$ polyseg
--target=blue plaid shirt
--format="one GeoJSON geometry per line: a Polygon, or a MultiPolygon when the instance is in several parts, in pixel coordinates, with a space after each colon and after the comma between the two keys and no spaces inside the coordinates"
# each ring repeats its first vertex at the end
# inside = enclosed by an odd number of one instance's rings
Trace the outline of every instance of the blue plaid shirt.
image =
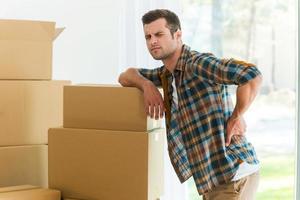
{"type": "Polygon", "coordinates": [[[232,59],[219,59],[208,53],[199,53],[195,51],[191,51],[188,46],[183,45],[181,55],[174,70],[174,74],[178,96],[178,108],[176,111],[172,105],[172,75],[164,66],[154,69],[139,69],[140,74],[150,80],[158,87],[162,87],[164,92],[164,98],[167,133],[168,149],[171,162],[181,182],[185,181],[193,175],[199,194],[202,194],[212,190],[217,186],[231,181],[237,170],[240,163],[245,162],[252,164],[257,164],[258,160],[254,149],[244,136],[233,136],[231,143],[228,147],[225,146],[226,130],[226,123],[233,111],[233,106],[228,91],[227,85],[233,84],[237,85],[241,85],[246,83],[260,74],[257,68],[252,64],[232,59]]]}

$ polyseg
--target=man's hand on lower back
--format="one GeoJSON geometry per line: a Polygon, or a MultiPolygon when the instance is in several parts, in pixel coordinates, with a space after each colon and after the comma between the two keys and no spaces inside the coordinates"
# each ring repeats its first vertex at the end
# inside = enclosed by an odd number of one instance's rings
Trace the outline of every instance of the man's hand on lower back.
{"type": "Polygon", "coordinates": [[[243,117],[244,116],[235,117],[237,116],[232,116],[228,119],[227,123],[226,132],[226,141],[225,145],[228,146],[231,142],[231,140],[232,136],[237,135],[244,135],[246,131],[246,123],[243,117]]]}

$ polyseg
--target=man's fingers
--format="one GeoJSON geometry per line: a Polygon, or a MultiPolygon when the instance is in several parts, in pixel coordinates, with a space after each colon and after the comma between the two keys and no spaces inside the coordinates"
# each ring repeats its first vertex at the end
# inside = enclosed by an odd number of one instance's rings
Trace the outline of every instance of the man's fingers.
{"type": "Polygon", "coordinates": [[[155,118],[157,121],[159,118],[163,118],[165,110],[164,106],[162,104],[158,105],[147,104],[145,103],[146,104],[145,109],[146,114],[152,118],[155,118]]]}
{"type": "Polygon", "coordinates": [[[158,120],[159,116],[159,112],[160,108],[159,110],[160,106],[159,105],[155,105],[155,119],[158,120]]]}
{"type": "Polygon", "coordinates": [[[164,114],[164,108],[163,104],[164,104],[162,96],[154,84],[148,84],[147,87],[145,87],[143,88],[144,94],[145,108],[146,114],[152,118],[159,119],[160,116],[162,118],[164,114]]]}
{"type": "Polygon", "coordinates": [[[229,145],[231,141],[232,135],[233,137],[234,130],[235,126],[234,128],[231,124],[228,124],[228,126],[226,130],[226,138],[225,145],[226,147],[229,146],[229,145]]]}
{"type": "Polygon", "coordinates": [[[145,103],[145,112],[148,117],[150,113],[149,112],[149,105],[145,103]]]}
{"type": "Polygon", "coordinates": [[[155,106],[151,104],[150,107],[150,117],[153,118],[154,116],[154,108],[155,106]]]}
{"type": "Polygon", "coordinates": [[[234,119],[230,118],[227,123],[226,134],[226,138],[225,145],[226,147],[230,145],[232,138],[235,135],[244,135],[244,134],[246,131],[246,125],[245,121],[242,117],[240,118],[236,118],[234,119]]]}
{"type": "Polygon", "coordinates": [[[165,111],[164,108],[163,104],[160,104],[160,118],[163,118],[164,112],[165,111]]]}
{"type": "Polygon", "coordinates": [[[226,141],[225,145],[226,147],[229,146],[229,145],[231,141],[231,139],[233,135],[231,132],[227,132],[226,141]]]}

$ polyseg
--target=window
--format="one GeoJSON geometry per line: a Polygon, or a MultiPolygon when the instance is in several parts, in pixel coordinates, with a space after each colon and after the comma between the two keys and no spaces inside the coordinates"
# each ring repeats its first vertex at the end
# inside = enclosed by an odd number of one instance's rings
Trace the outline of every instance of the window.
{"type": "MultiPolygon", "coordinates": [[[[211,52],[220,57],[242,59],[256,64],[263,74],[264,80],[260,93],[248,111],[245,116],[248,125],[247,134],[248,140],[254,145],[261,163],[261,178],[257,196],[258,200],[290,199],[294,198],[295,152],[296,78],[297,53],[296,38],[297,31],[296,22],[296,0],[256,0],[248,1],[218,0],[182,0],[183,10],[181,18],[182,22],[184,41],[194,49],[203,52],[211,52]]],[[[199,199],[193,180],[188,181],[189,200],[199,199]]],[[[233,97],[236,88],[232,88],[233,97]]]]}

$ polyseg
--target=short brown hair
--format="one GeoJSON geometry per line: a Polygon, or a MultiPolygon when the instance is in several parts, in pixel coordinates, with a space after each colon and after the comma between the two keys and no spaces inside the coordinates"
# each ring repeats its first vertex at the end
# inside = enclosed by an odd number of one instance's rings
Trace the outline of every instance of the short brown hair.
{"type": "Polygon", "coordinates": [[[180,31],[181,29],[180,21],[177,15],[173,12],[169,10],[165,9],[156,9],[154,10],[148,11],[147,13],[143,15],[142,19],[143,25],[148,24],[158,19],[163,18],[167,21],[167,26],[172,34],[176,32],[179,28],[180,31]]]}

